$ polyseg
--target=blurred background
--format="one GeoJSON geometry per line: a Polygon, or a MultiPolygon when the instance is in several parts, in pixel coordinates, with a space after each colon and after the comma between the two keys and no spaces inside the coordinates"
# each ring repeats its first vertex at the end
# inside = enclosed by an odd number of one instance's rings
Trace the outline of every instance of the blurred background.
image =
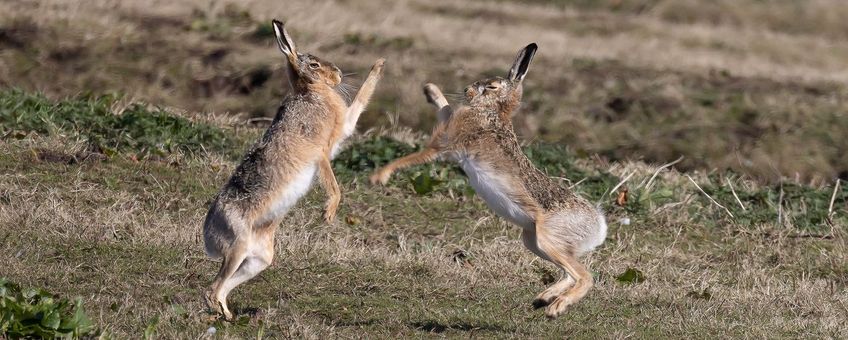
{"type": "Polygon", "coordinates": [[[423,82],[437,82],[446,93],[457,93],[467,84],[490,75],[504,75],[518,49],[533,41],[541,46],[526,80],[523,110],[515,117],[516,130],[525,141],[541,140],[563,144],[581,155],[664,163],[685,156],[678,168],[737,172],[766,183],[785,178],[807,183],[831,182],[834,177],[848,178],[848,113],[848,19],[848,2],[837,0],[598,0],[456,1],[445,0],[279,1],[140,0],[136,1],[17,0],[0,2],[0,87],[15,87],[59,98],[84,94],[118,93],[130,100],[206,113],[242,115],[246,118],[270,117],[287,91],[282,58],[275,45],[269,19],[284,19],[300,50],[328,59],[352,75],[345,81],[358,85],[376,58],[388,58],[385,76],[358,129],[396,124],[427,132],[433,125],[434,113],[420,94],[423,82]]]}

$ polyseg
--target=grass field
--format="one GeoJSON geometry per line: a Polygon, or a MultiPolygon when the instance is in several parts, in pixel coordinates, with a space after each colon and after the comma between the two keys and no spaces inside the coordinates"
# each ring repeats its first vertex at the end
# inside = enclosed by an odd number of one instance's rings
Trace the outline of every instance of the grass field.
{"type": "MultiPolygon", "coordinates": [[[[204,145],[218,145],[226,138],[235,150],[257,136],[261,129],[246,129],[234,118],[172,115],[184,128],[162,131],[171,148],[147,146],[133,133],[110,134],[112,98],[93,98],[56,102],[19,92],[3,92],[0,126],[7,136],[0,145],[0,265],[3,276],[26,287],[38,287],[68,297],[81,296],[94,323],[116,338],[141,337],[146,331],[167,338],[197,337],[216,327],[218,337],[385,337],[430,335],[496,337],[767,337],[846,337],[848,261],[845,236],[848,189],[785,182],[776,186],[760,185],[732,174],[680,173],[636,162],[616,163],[578,159],[558,145],[530,144],[525,151],[552,176],[564,176],[579,193],[603,205],[611,225],[607,243],[588,259],[597,287],[563,317],[551,322],[530,306],[531,299],[558,275],[554,267],[534,257],[520,245],[517,228],[492,215],[453,166],[443,164],[417,167],[400,174],[385,189],[365,185],[369,170],[415,148],[401,141],[418,140],[406,130],[395,129],[360,137],[333,163],[345,194],[339,221],[330,226],[320,221],[323,193],[316,189],[304,199],[279,228],[274,266],[232,294],[231,304],[240,316],[235,324],[218,321],[206,312],[200,297],[218,266],[203,255],[199,228],[208,203],[236,165],[231,148],[200,147],[181,131],[210,136],[204,145]],[[49,116],[53,112],[73,112],[105,128],[98,130],[63,124],[62,116],[49,116]],[[630,201],[618,207],[609,191],[626,177],[630,201]],[[40,133],[14,118],[37,117],[51,130],[40,133]],[[728,209],[719,208],[705,193],[728,209]],[[703,194],[686,176],[700,184],[703,194]]],[[[132,115],[136,120],[120,127],[127,132],[170,113],[138,107],[117,117],[132,115]]]]}
{"type": "Polygon", "coordinates": [[[44,1],[0,2],[0,279],[73,300],[79,296],[95,330],[112,338],[363,338],[429,337],[534,338],[848,338],[848,177],[846,100],[848,93],[847,5],[837,0],[795,1],[707,0],[351,1],[284,2],[257,0],[237,4],[213,1],[44,1]],[[219,321],[206,311],[201,298],[219,264],[204,256],[200,229],[208,204],[265,125],[249,118],[268,117],[285,94],[282,64],[266,21],[274,16],[287,20],[300,47],[337,63],[356,82],[378,56],[388,57],[386,74],[359,125],[361,131],[333,163],[344,195],[338,221],[330,226],[321,220],[324,193],[316,188],[303,199],[278,228],[275,263],[260,276],[235,290],[229,302],[239,316],[234,323],[219,321]],[[366,184],[372,169],[419,147],[435,115],[421,96],[420,84],[432,80],[451,93],[484,76],[505,72],[518,48],[533,40],[541,46],[526,81],[524,104],[515,121],[529,157],[540,167],[604,209],[610,228],[606,243],[586,259],[597,283],[588,296],[556,321],[531,308],[533,297],[558,277],[555,268],[522,248],[518,228],[493,215],[452,164],[423,165],[398,174],[385,188],[366,184]],[[629,191],[626,204],[614,203],[622,187],[629,191]]]}

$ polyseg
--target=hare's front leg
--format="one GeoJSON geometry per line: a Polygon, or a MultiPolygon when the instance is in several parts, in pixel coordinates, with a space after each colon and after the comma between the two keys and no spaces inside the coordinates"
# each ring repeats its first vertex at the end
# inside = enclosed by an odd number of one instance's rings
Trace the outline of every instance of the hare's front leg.
{"type": "Polygon", "coordinates": [[[339,187],[333,172],[329,158],[324,154],[318,162],[321,184],[328,196],[326,204],[324,217],[327,223],[333,223],[340,202],[341,196],[339,187]]]}
{"type": "Polygon", "coordinates": [[[416,152],[395,160],[383,167],[375,171],[370,177],[370,182],[373,184],[380,184],[385,185],[395,171],[411,166],[430,162],[436,159],[438,155],[438,150],[428,147],[423,150],[416,152]]]}
{"type": "Polygon", "coordinates": [[[353,132],[359,117],[366,107],[376,88],[376,86],[381,77],[385,58],[380,58],[374,64],[368,76],[345,113],[345,120],[343,130],[344,136],[350,136],[353,132]]]}

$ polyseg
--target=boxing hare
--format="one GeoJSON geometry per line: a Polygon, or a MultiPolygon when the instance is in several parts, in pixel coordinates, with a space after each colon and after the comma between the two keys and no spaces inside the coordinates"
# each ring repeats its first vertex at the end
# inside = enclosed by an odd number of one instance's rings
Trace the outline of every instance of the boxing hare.
{"type": "Polygon", "coordinates": [[[506,78],[496,77],[478,81],[465,88],[466,105],[454,111],[434,84],[425,84],[424,91],[427,99],[438,108],[438,122],[425,149],[396,160],[375,172],[370,178],[371,182],[385,184],[393,172],[403,168],[440,159],[457,161],[468,177],[470,184],[491,209],[500,216],[522,227],[523,244],[538,256],[553,263],[564,271],[564,277],[538,295],[533,303],[536,308],[547,306],[546,315],[553,318],[564,312],[566,307],[583,298],[593,285],[591,273],[578,261],[578,257],[590,251],[604,242],[607,228],[604,217],[597,208],[536,168],[522,152],[511,122],[511,116],[518,107],[522,96],[522,83],[537,48],[536,44],[530,44],[520,51],[506,78]]]}
{"type": "Polygon", "coordinates": [[[209,208],[203,228],[205,248],[208,255],[214,258],[223,258],[222,264],[205,298],[210,308],[224,315],[227,320],[233,318],[225,300],[232,289],[255,276],[271,264],[274,253],[273,247],[275,230],[285,214],[310,187],[316,172],[324,189],[329,197],[326,203],[325,218],[327,222],[333,222],[340,200],[340,191],[331,167],[330,161],[338,150],[340,143],[354,131],[355,125],[371,96],[381,75],[384,59],[377,60],[360,90],[349,106],[339,92],[343,74],[334,64],[312,55],[298,53],[294,43],[281,22],[274,19],[272,23],[279,47],[287,60],[287,74],[292,91],[279,108],[270,126],[261,138],[249,151],[209,208]]]}

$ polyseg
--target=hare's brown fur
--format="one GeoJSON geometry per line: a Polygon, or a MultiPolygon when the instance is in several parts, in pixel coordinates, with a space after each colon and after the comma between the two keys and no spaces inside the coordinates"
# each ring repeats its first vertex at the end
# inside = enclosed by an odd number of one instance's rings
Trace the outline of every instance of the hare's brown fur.
{"type": "Polygon", "coordinates": [[[316,172],[323,188],[329,196],[326,205],[325,218],[329,223],[334,220],[341,196],[330,162],[340,143],[353,131],[356,121],[370,98],[382,71],[383,59],[377,61],[362,88],[349,106],[335,88],[341,83],[341,71],[331,63],[311,55],[297,53],[293,43],[281,23],[274,20],[273,24],[282,51],[288,60],[289,79],[293,91],[283,102],[271,124],[262,137],[248,152],[227,183],[211,205],[204,224],[204,240],[206,251],[210,256],[223,258],[222,265],[206,297],[208,305],[230,319],[232,315],[227,306],[226,297],[233,288],[253,277],[269,266],[273,258],[274,233],[283,216],[309,188],[316,172]]]}
{"type": "Polygon", "coordinates": [[[437,106],[439,120],[425,149],[394,161],[374,173],[371,178],[372,183],[386,183],[393,172],[402,168],[443,158],[457,161],[465,171],[471,184],[492,210],[522,227],[522,239],[526,247],[534,253],[560,267],[566,274],[561,280],[539,294],[533,304],[538,307],[547,306],[546,313],[549,317],[555,317],[584,296],[592,286],[592,276],[576,258],[602,244],[606,234],[606,226],[603,215],[594,206],[536,168],[523,153],[511,122],[511,116],[521,103],[522,81],[536,48],[532,43],[520,53],[507,78],[496,77],[477,82],[465,88],[467,105],[453,111],[437,87],[431,84],[425,85],[425,94],[430,102],[437,106]]]}

